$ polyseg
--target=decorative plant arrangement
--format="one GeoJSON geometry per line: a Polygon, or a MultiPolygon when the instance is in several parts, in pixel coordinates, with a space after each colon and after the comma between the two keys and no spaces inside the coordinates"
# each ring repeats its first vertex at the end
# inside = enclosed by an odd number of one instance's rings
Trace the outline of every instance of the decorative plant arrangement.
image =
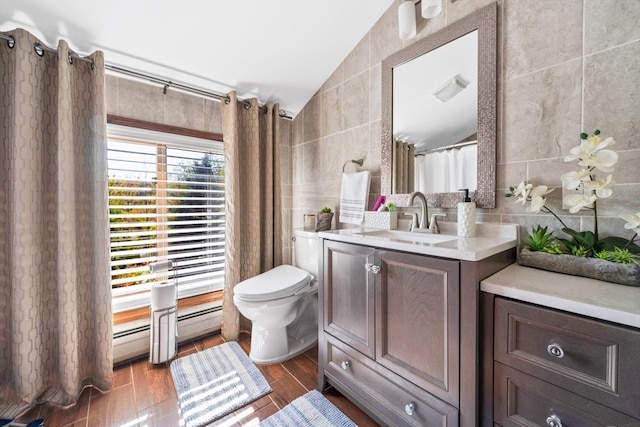
{"type": "Polygon", "coordinates": [[[325,206],[318,212],[317,217],[316,227],[315,231],[326,231],[331,229],[332,220],[334,215],[330,207],[325,206]]]}
{"type": "MultiPolygon", "coordinates": [[[[569,239],[557,237],[545,227],[539,225],[526,234],[528,250],[547,254],[568,255],[572,258],[562,257],[556,261],[567,261],[574,262],[573,257],[588,258],[592,261],[602,260],[611,263],[632,265],[636,275],[621,281],[615,278],[611,279],[610,274],[599,274],[604,270],[612,270],[607,264],[589,263],[598,271],[594,273],[584,272],[582,266],[578,272],[563,271],[567,266],[562,264],[556,267],[534,265],[530,266],[592,277],[615,282],[640,286],[640,246],[635,243],[640,232],[640,212],[634,215],[623,214],[619,216],[626,221],[625,229],[632,229],[636,233],[629,239],[611,236],[600,239],[598,233],[597,200],[610,197],[613,193],[612,188],[615,182],[611,173],[602,179],[598,179],[596,172],[612,173],[618,160],[618,153],[607,148],[616,143],[612,137],[601,140],[600,131],[596,130],[592,136],[582,133],[580,145],[571,149],[570,154],[564,157],[565,162],[578,161],[579,170],[565,173],[561,177],[563,187],[567,189],[583,188],[583,194],[569,194],[563,198],[564,205],[569,207],[569,212],[574,214],[583,209],[594,211],[594,231],[577,231],[567,226],[558,215],[545,205],[547,195],[553,191],[544,185],[534,187],[528,183],[522,182],[516,187],[511,187],[505,197],[516,197],[516,203],[520,203],[524,206],[529,203],[525,211],[533,213],[544,212],[552,215],[562,224],[562,231],[568,235],[569,239]]],[[[524,251],[520,254],[526,258],[530,255],[524,251]]],[[[621,275],[630,275],[627,270],[621,275]]],[[[523,263],[520,256],[518,262],[523,263]]]]}

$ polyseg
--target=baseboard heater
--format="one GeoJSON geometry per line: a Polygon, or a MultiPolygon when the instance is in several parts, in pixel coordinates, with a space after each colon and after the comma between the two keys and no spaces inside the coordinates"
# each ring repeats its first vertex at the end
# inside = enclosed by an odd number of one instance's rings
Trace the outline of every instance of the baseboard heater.
{"type": "MultiPolygon", "coordinates": [[[[222,306],[216,306],[193,312],[178,315],[177,321],[178,333],[177,339],[179,343],[193,339],[203,335],[209,334],[220,330],[222,321],[222,306]]],[[[113,340],[114,364],[145,355],[149,353],[150,324],[145,324],[114,333],[113,340]]]]}

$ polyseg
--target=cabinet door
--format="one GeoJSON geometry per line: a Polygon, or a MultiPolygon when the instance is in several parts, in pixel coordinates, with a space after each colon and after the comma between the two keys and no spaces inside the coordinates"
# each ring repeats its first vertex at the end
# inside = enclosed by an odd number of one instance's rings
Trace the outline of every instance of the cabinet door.
{"type": "Polygon", "coordinates": [[[374,357],[375,348],[374,319],[375,309],[374,302],[375,292],[373,282],[374,278],[373,273],[367,270],[367,264],[373,264],[374,258],[374,252],[372,248],[324,240],[324,266],[322,292],[323,300],[323,323],[324,331],[330,334],[371,358],[374,357]]]}
{"type": "Polygon", "coordinates": [[[381,267],[376,279],[377,323],[377,342],[376,361],[436,396],[457,407],[459,402],[459,262],[403,253],[379,251],[375,263],[381,267]]]}

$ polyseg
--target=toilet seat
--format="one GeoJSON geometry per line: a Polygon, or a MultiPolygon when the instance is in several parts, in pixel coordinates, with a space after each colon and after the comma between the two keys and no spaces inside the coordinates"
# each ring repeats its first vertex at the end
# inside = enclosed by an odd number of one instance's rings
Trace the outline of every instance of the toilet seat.
{"type": "Polygon", "coordinates": [[[293,295],[310,284],[312,277],[309,273],[296,267],[289,265],[281,265],[258,275],[238,283],[234,288],[234,296],[245,301],[267,301],[282,298],[293,295]]]}

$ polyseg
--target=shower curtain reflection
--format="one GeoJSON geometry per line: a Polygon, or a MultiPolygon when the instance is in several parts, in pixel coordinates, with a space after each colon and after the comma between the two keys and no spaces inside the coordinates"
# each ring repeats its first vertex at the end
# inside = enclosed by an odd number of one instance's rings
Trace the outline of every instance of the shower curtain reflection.
{"type": "Polygon", "coordinates": [[[459,148],[453,148],[445,150],[416,155],[415,160],[415,177],[416,191],[428,193],[455,192],[462,188],[467,188],[471,191],[475,191],[477,187],[477,144],[463,146],[459,148]]]}

